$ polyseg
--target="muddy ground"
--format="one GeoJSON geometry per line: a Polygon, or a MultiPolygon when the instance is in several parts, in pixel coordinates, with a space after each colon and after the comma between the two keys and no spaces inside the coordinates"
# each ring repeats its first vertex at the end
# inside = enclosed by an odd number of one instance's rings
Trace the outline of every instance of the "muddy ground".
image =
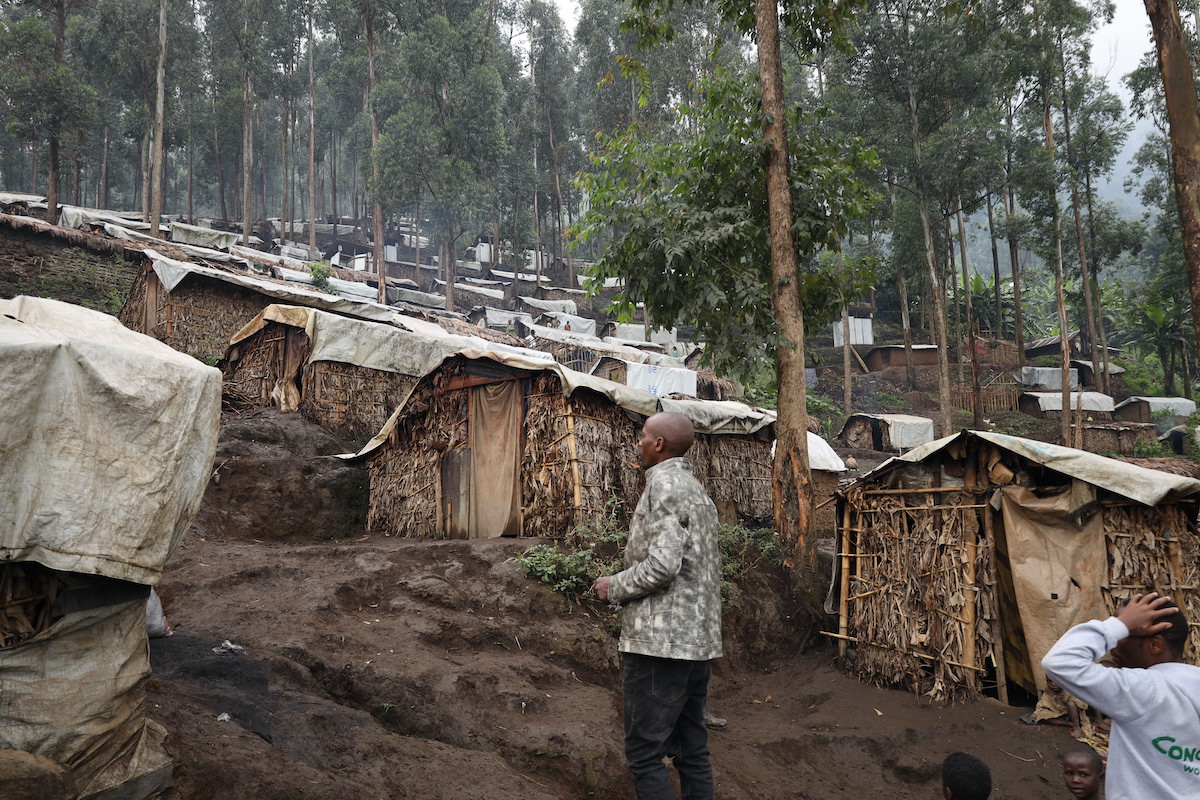
{"type": "MultiPolygon", "coordinates": [[[[173,800],[340,798],[633,798],[621,751],[619,664],[611,610],[573,604],[526,578],[513,559],[531,540],[418,542],[362,533],[363,473],[330,456],[346,446],[294,415],[268,412],[226,419],[215,471],[201,514],[170,561],[160,589],[175,635],[152,641],[151,716],[167,727],[176,768],[173,800]],[[212,652],[226,640],[245,649],[245,654],[212,652]]],[[[939,764],[948,752],[966,749],[992,765],[998,798],[1063,798],[1055,754],[1074,745],[1063,729],[1034,729],[1018,723],[1019,710],[988,700],[939,708],[906,692],[867,686],[839,672],[830,640],[811,628],[804,603],[786,574],[764,566],[726,619],[726,657],[717,666],[709,702],[729,726],[710,736],[719,798],[856,798],[884,793],[897,800],[940,797],[939,764]]]]}

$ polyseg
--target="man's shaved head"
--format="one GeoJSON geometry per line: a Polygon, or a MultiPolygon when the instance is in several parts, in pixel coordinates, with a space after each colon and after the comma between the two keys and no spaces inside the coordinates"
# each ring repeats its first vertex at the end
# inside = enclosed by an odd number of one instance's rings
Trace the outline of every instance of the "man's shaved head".
{"type": "Polygon", "coordinates": [[[691,420],[683,414],[672,412],[663,412],[650,416],[644,424],[639,446],[642,456],[642,467],[648,467],[667,459],[682,456],[688,452],[694,440],[694,430],[691,420]]]}

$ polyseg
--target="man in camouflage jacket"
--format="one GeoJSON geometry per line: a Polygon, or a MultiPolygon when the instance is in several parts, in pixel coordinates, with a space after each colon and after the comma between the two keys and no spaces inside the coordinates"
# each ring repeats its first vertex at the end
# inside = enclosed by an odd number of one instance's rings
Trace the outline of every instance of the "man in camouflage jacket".
{"type": "Polygon", "coordinates": [[[597,580],[592,589],[598,597],[624,606],[619,650],[623,653],[625,750],[639,800],[671,800],[675,797],[662,756],[669,754],[679,775],[683,799],[707,800],[713,796],[713,782],[704,716],[712,659],[722,656],[720,592],[720,557],[716,508],[692,473],[689,460],[684,456],[695,437],[690,419],[680,414],[659,413],[646,420],[639,443],[642,467],[646,470],[646,486],[633,516],[625,556],[626,570],[597,580]]]}

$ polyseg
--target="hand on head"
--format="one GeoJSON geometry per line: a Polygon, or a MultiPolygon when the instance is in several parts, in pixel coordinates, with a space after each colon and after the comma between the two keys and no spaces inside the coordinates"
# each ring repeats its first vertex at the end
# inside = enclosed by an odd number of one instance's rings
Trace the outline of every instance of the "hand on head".
{"type": "Polygon", "coordinates": [[[1179,612],[1170,597],[1159,595],[1156,591],[1145,594],[1137,594],[1117,612],[1116,616],[1129,630],[1131,636],[1139,637],[1150,636],[1162,633],[1171,627],[1171,623],[1164,620],[1179,612]]]}

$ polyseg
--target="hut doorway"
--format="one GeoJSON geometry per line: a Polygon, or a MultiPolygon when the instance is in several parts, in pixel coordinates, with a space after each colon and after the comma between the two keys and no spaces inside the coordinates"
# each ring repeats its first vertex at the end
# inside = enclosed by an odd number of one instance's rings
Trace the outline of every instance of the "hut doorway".
{"type": "Polygon", "coordinates": [[[453,538],[490,538],[522,535],[520,482],[522,407],[521,380],[506,380],[469,388],[469,448],[463,451],[455,469],[443,469],[443,496],[447,498],[446,534],[453,538]]]}

